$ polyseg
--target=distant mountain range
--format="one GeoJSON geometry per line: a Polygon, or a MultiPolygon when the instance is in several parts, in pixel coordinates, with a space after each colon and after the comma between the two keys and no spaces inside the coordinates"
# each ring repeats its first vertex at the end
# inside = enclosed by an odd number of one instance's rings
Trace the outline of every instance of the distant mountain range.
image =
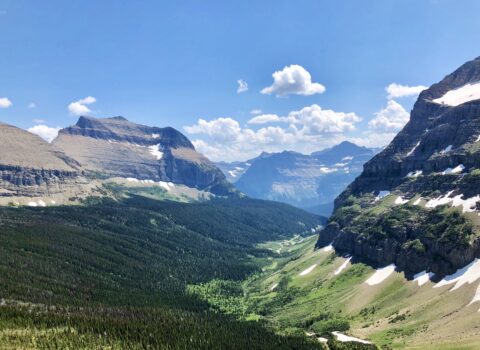
{"type": "Polygon", "coordinates": [[[329,215],[333,207],[333,201],[361,172],[364,164],[377,153],[378,149],[367,148],[358,146],[350,142],[343,142],[333,147],[307,155],[290,151],[286,151],[279,153],[262,153],[259,157],[243,162],[236,162],[230,163],[220,162],[216,164],[224,173],[229,181],[233,182],[240,191],[251,197],[280,201],[323,215],[329,215]]]}

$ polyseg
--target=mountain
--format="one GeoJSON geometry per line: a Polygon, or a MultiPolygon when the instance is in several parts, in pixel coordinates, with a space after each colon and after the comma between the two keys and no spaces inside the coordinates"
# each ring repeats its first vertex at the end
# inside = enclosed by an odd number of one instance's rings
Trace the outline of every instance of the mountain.
{"type": "Polygon", "coordinates": [[[30,196],[67,192],[77,187],[85,182],[80,164],[68,156],[60,149],[48,143],[39,137],[21,129],[0,122],[0,137],[2,144],[0,155],[0,196],[5,200],[9,200],[13,197],[30,196]]]}
{"type": "Polygon", "coordinates": [[[410,120],[404,128],[384,150],[365,164],[363,173],[335,200],[335,211],[325,229],[319,235],[318,248],[332,243],[338,252],[353,255],[358,259],[382,266],[394,264],[408,276],[425,271],[436,275],[437,279],[464,267],[480,256],[479,224],[480,202],[480,57],[465,64],[442,80],[420,94],[410,115],[410,120]]]}
{"type": "Polygon", "coordinates": [[[230,194],[231,188],[222,172],[211,162],[201,154],[195,151],[194,147],[186,137],[175,129],[168,127],[164,128],[152,127],[133,123],[122,117],[99,119],[91,117],[80,117],[76,125],[61,130],[57,138],[53,141],[53,145],[78,162],[87,171],[92,175],[108,178],[116,177],[158,182],[170,182],[174,184],[180,184],[221,195],[230,194]]]}
{"type": "Polygon", "coordinates": [[[232,164],[233,170],[228,171],[232,175],[241,176],[234,184],[241,191],[251,197],[280,201],[299,207],[305,208],[322,215],[329,215],[333,206],[333,200],[361,173],[363,164],[375,154],[376,150],[358,146],[349,142],[343,142],[333,147],[307,155],[295,152],[287,151],[279,153],[263,153],[258,157],[243,164],[232,164]]]}
{"type": "Polygon", "coordinates": [[[250,160],[246,161],[225,162],[221,161],[215,163],[217,167],[221,170],[226,177],[229,182],[234,183],[247,171],[251,164],[255,159],[250,160]]]}

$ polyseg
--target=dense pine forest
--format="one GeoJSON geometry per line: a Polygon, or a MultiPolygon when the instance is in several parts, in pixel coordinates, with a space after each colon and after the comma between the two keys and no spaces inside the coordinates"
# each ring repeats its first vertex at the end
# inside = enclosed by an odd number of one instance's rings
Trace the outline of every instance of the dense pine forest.
{"type": "Polygon", "coordinates": [[[239,281],[262,269],[256,261],[273,253],[257,247],[257,243],[290,237],[295,233],[306,235],[323,222],[321,218],[283,204],[247,199],[218,199],[206,202],[186,203],[151,200],[137,195],[120,201],[106,199],[86,201],[85,205],[42,208],[27,208],[5,207],[0,209],[0,293],[1,297],[0,320],[0,348],[82,349],[319,349],[321,344],[302,335],[280,336],[261,322],[237,320],[232,316],[211,310],[208,304],[187,291],[187,286],[217,279],[239,281]]]}

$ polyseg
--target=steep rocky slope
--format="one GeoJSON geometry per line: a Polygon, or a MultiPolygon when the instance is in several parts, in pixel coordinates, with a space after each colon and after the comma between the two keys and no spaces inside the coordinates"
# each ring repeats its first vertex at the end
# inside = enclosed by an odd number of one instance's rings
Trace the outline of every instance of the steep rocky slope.
{"type": "Polygon", "coordinates": [[[170,182],[209,191],[221,195],[229,194],[233,190],[219,169],[205,157],[196,151],[190,141],[178,131],[170,127],[162,128],[146,126],[130,122],[122,117],[99,119],[91,117],[80,117],[76,125],[61,130],[53,144],[78,162],[92,175],[103,178],[114,177],[132,178],[141,180],[170,182]]]}
{"type": "Polygon", "coordinates": [[[327,226],[320,234],[318,247],[333,243],[337,251],[352,254],[357,258],[379,265],[395,264],[409,275],[425,270],[441,275],[451,273],[480,256],[479,224],[480,176],[480,57],[465,64],[439,82],[421,93],[411,113],[410,121],[385,150],[365,164],[363,173],[337,198],[334,213],[327,226]]]}
{"type": "Polygon", "coordinates": [[[41,196],[63,192],[67,192],[74,187],[86,181],[82,176],[82,171],[79,163],[65,155],[61,150],[51,145],[37,136],[13,126],[0,123],[0,138],[1,142],[0,161],[0,197],[26,196],[41,196]]]}
{"type": "Polygon", "coordinates": [[[280,201],[310,210],[320,215],[329,215],[335,198],[361,173],[363,164],[375,154],[376,150],[358,146],[348,142],[344,142],[331,148],[309,155],[288,151],[280,153],[263,153],[258,157],[248,162],[249,166],[237,165],[233,171],[246,168],[243,175],[235,182],[236,187],[247,195],[258,198],[280,201]]]}

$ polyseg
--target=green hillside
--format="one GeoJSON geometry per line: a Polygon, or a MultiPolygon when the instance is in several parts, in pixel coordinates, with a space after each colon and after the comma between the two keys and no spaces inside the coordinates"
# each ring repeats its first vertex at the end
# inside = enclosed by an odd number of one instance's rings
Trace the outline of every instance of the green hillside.
{"type": "Polygon", "coordinates": [[[187,286],[206,282],[216,279],[239,281],[261,271],[263,260],[272,252],[255,246],[261,242],[289,238],[295,234],[306,235],[323,222],[321,218],[283,204],[246,199],[218,199],[206,202],[184,203],[155,200],[133,195],[121,201],[106,199],[89,201],[82,206],[68,206],[41,208],[0,208],[0,305],[0,349],[260,349],[318,349],[321,345],[303,336],[278,336],[261,322],[236,321],[234,317],[210,310],[206,303],[187,291],[187,286]]]}

